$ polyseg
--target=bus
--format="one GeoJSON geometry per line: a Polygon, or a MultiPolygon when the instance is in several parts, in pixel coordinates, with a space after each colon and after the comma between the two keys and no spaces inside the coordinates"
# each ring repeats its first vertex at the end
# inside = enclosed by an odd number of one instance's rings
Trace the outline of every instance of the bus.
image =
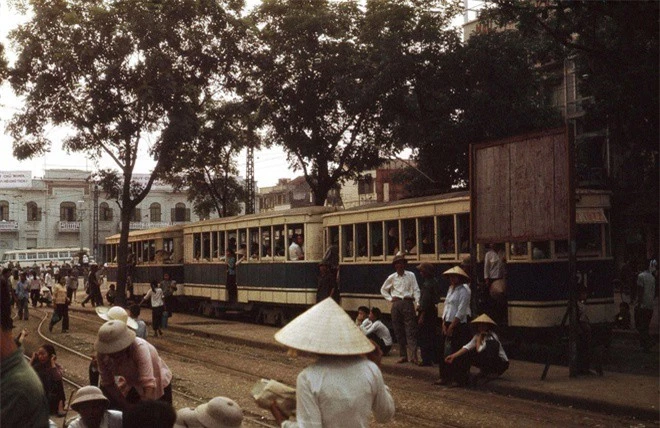
{"type": "MultiPolygon", "coordinates": [[[[78,264],[78,259],[81,249],[80,247],[68,247],[66,248],[43,248],[16,250],[9,250],[4,252],[1,262],[3,268],[9,267],[10,264],[14,266],[20,264],[22,268],[47,266],[51,263],[60,266],[66,263],[73,265],[78,264]]],[[[90,251],[89,248],[83,248],[83,253],[89,255],[90,251]]]]}

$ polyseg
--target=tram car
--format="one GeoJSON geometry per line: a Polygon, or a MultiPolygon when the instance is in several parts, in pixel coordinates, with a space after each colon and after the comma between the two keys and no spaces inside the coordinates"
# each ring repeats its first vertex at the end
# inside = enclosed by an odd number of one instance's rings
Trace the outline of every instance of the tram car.
{"type": "MultiPolygon", "coordinates": [[[[470,201],[467,191],[448,194],[366,205],[348,209],[311,207],[209,220],[161,229],[131,232],[129,239],[132,253],[137,255],[137,264],[131,268],[135,294],[145,294],[151,279],[160,279],[166,271],[180,284],[178,296],[188,307],[209,314],[230,310],[250,312],[256,321],[272,324],[282,324],[315,303],[318,265],[328,247],[336,245],[339,257],[339,286],[342,306],[349,312],[355,312],[359,306],[379,307],[387,317],[391,309],[380,293],[381,284],[393,270],[391,263],[396,254],[404,253],[409,262],[409,270],[419,274],[415,266],[422,262],[434,263],[444,296],[449,284],[439,274],[450,267],[462,264],[468,272],[478,273],[471,283],[474,297],[483,278],[483,258],[486,250],[479,244],[475,261],[470,260],[470,201]],[[227,287],[226,251],[234,248],[240,261],[236,269],[236,290],[227,287]],[[304,260],[290,260],[289,248],[296,235],[303,235],[304,260]],[[155,256],[160,250],[169,257],[166,261],[155,256]]],[[[539,329],[560,325],[567,306],[568,245],[566,241],[504,242],[507,271],[508,326],[520,329],[539,329]]],[[[614,264],[611,252],[609,222],[610,193],[598,190],[577,190],[577,249],[579,282],[588,289],[587,313],[592,323],[610,323],[614,313],[614,264]]],[[[107,254],[116,254],[117,234],[107,239],[107,254]]],[[[116,269],[116,264],[110,262],[109,271],[116,269]]],[[[438,309],[442,313],[442,301],[438,309]]]]}

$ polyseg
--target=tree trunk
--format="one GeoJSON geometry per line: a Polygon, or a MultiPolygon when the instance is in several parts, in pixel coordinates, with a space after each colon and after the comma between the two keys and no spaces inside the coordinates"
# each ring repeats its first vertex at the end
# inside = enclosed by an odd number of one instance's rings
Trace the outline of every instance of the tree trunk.
{"type": "Polygon", "coordinates": [[[128,260],[129,250],[129,239],[131,214],[136,204],[131,200],[129,191],[130,187],[130,180],[126,180],[122,194],[122,208],[120,211],[120,239],[117,252],[117,264],[118,268],[117,275],[117,291],[116,302],[118,306],[124,306],[126,303],[126,293],[127,279],[129,272],[128,260]]]}

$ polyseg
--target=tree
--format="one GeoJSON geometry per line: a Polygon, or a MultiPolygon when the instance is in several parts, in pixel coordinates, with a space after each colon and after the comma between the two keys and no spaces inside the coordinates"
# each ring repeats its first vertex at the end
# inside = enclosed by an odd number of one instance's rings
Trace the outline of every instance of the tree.
{"type": "Polygon", "coordinates": [[[163,159],[169,159],[173,148],[197,131],[196,115],[202,93],[212,80],[217,86],[230,81],[242,27],[236,17],[243,2],[228,0],[226,9],[216,0],[168,0],[157,2],[130,0],[120,2],[97,0],[31,0],[33,18],[10,35],[20,49],[10,80],[15,91],[25,99],[25,106],[8,125],[14,141],[14,156],[22,159],[43,154],[51,146],[44,129],[49,125],[66,127],[71,133],[63,142],[64,149],[84,152],[95,158],[105,154],[115,162],[120,171],[101,171],[101,183],[105,191],[116,198],[121,214],[121,236],[118,251],[118,286],[119,304],[123,302],[127,272],[128,236],[131,212],[149,191],[154,180],[163,174],[163,159]],[[133,170],[143,144],[157,162],[148,182],[143,188],[132,181],[133,170]]]}
{"type": "Polygon", "coordinates": [[[240,201],[244,199],[246,193],[243,185],[235,178],[238,173],[235,158],[240,151],[249,144],[259,147],[260,143],[254,130],[258,125],[258,116],[255,101],[247,98],[242,100],[219,102],[210,101],[205,104],[205,108],[198,117],[200,130],[195,138],[182,142],[177,148],[179,155],[170,157],[172,160],[165,169],[167,179],[179,189],[186,188],[189,200],[193,202],[195,212],[205,217],[209,216],[212,211],[223,217],[240,213],[240,201]]]}
{"type": "Polygon", "coordinates": [[[0,45],[0,85],[4,81],[8,74],[8,65],[4,55],[4,46],[1,42],[0,45]]]}
{"type": "Polygon", "coordinates": [[[388,124],[380,119],[388,92],[394,90],[402,77],[397,65],[410,60],[405,50],[389,56],[374,56],[373,45],[379,40],[384,40],[390,29],[377,27],[389,16],[393,25],[415,26],[420,4],[429,5],[437,2],[423,1],[395,2],[369,1],[364,9],[358,2],[348,1],[307,0],[297,1],[265,0],[252,15],[258,45],[255,50],[252,74],[262,98],[269,128],[268,139],[284,147],[294,168],[302,170],[314,196],[315,205],[323,205],[329,192],[337,183],[356,178],[359,172],[379,165],[397,146],[388,124]]]}

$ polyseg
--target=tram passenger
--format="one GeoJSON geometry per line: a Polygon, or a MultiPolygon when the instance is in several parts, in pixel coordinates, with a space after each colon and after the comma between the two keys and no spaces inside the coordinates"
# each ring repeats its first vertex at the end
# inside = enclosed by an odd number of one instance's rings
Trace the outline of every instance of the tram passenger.
{"type": "Polygon", "coordinates": [[[384,381],[379,366],[382,355],[372,342],[368,340],[346,313],[334,300],[328,298],[314,306],[296,318],[275,334],[275,339],[290,348],[317,355],[318,359],[300,373],[297,378],[296,395],[296,421],[288,421],[274,402],[270,409],[278,423],[284,428],[303,426],[334,428],[342,428],[348,426],[369,426],[372,412],[377,422],[384,423],[392,419],[395,411],[394,401],[384,381]]]}
{"type": "Polygon", "coordinates": [[[44,344],[31,356],[30,364],[33,368],[39,377],[43,386],[48,402],[50,414],[56,414],[60,417],[64,416],[65,393],[63,384],[62,369],[61,365],[55,361],[57,360],[55,349],[51,344],[44,344]]]}
{"type": "Polygon", "coordinates": [[[121,321],[114,320],[107,322],[100,327],[94,347],[97,353],[98,365],[101,381],[101,387],[111,402],[111,407],[125,410],[134,404],[142,400],[160,400],[172,404],[172,373],[160,357],[155,347],[144,340],[139,338],[121,321]],[[124,396],[120,390],[115,380],[115,376],[122,376],[125,380],[124,388],[128,391],[124,396]]]}
{"type": "Polygon", "coordinates": [[[445,362],[450,365],[460,362],[458,360],[467,359],[467,366],[472,365],[480,369],[479,377],[498,376],[502,375],[509,367],[509,360],[497,335],[492,329],[498,325],[486,314],[482,314],[471,322],[472,325],[476,325],[477,332],[468,343],[455,352],[445,357],[445,362]]]}
{"type": "Polygon", "coordinates": [[[416,309],[419,305],[420,295],[420,290],[414,273],[406,270],[407,260],[402,256],[396,256],[393,261],[392,264],[396,271],[386,279],[381,288],[381,293],[386,300],[392,303],[391,310],[392,322],[396,338],[399,344],[400,359],[396,363],[404,363],[409,361],[414,364],[418,364],[416,353],[417,343],[417,324],[416,309]]]}
{"type": "Polygon", "coordinates": [[[392,347],[393,341],[389,329],[380,321],[381,315],[381,310],[376,307],[372,307],[369,313],[369,318],[370,324],[360,326],[361,329],[369,339],[373,341],[380,349],[383,355],[387,356],[392,347]]]}
{"type": "Polygon", "coordinates": [[[301,234],[294,234],[292,238],[292,242],[289,248],[289,260],[304,260],[304,254],[303,245],[304,239],[301,234]]]}
{"type": "Polygon", "coordinates": [[[442,317],[442,336],[445,352],[440,361],[439,369],[440,377],[434,384],[439,385],[453,384],[459,386],[463,386],[467,384],[469,372],[469,366],[468,361],[460,360],[449,365],[443,360],[446,356],[455,353],[470,341],[471,335],[468,322],[471,315],[470,302],[471,292],[468,284],[462,281],[469,281],[469,277],[460,267],[456,266],[442,273],[449,279],[450,284],[445,301],[442,317]]]}
{"type": "Polygon", "coordinates": [[[69,406],[78,413],[79,417],[75,418],[68,424],[68,428],[121,428],[123,416],[121,411],[107,409],[109,406],[109,401],[98,387],[92,386],[84,386],[76,391],[69,406]]]}
{"type": "Polygon", "coordinates": [[[8,284],[9,268],[4,268],[2,272],[2,277],[0,289],[0,364],[2,368],[0,375],[0,427],[43,427],[48,426],[48,403],[45,396],[43,387],[38,376],[23,357],[23,349],[17,346],[12,334],[13,322],[11,317],[10,292],[8,284]]]}
{"type": "Polygon", "coordinates": [[[439,286],[434,274],[435,270],[434,266],[426,262],[418,264],[418,269],[423,279],[423,282],[420,288],[420,304],[418,310],[418,340],[421,353],[421,366],[432,366],[437,359],[437,345],[439,340],[437,332],[438,327],[437,304],[440,301],[438,292],[439,286]]]}
{"type": "Polygon", "coordinates": [[[162,336],[162,331],[161,327],[164,308],[163,292],[159,285],[158,281],[152,280],[150,285],[150,289],[141,301],[140,305],[145,303],[149,298],[150,300],[152,312],[152,327],[156,338],[159,334],[162,336]]]}

